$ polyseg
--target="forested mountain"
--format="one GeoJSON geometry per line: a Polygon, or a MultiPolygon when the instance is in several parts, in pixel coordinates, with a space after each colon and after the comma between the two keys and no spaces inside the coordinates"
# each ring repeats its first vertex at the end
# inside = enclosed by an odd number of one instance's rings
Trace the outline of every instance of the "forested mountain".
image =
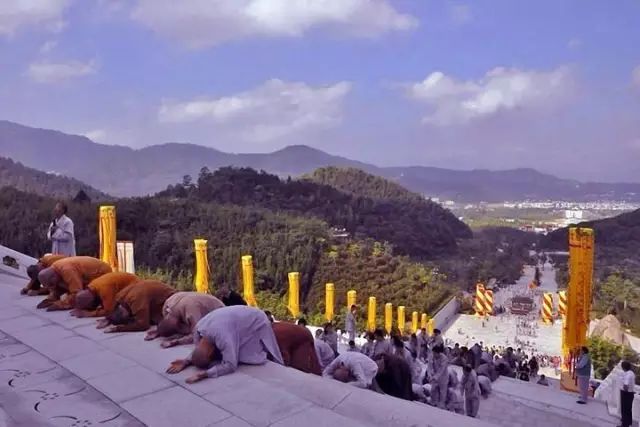
{"type": "Polygon", "coordinates": [[[82,190],[91,200],[103,200],[109,197],[107,195],[73,178],[46,173],[27,167],[8,158],[0,157],[0,187],[9,186],[27,192],[59,198],[73,198],[82,190]]]}
{"type": "Polygon", "coordinates": [[[386,241],[392,244],[397,253],[421,259],[431,259],[456,253],[456,238],[471,238],[471,230],[450,212],[437,204],[424,199],[410,200],[387,200],[356,196],[338,190],[332,187],[305,180],[282,180],[276,176],[246,168],[239,169],[227,167],[213,172],[202,170],[195,185],[188,180],[181,185],[171,186],[157,196],[185,198],[205,202],[265,208],[271,211],[284,211],[323,219],[332,227],[345,229],[357,238],[369,237],[379,241],[386,241]]]}
{"type": "Polygon", "coordinates": [[[477,170],[463,171],[421,166],[401,167],[380,167],[333,155],[302,145],[286,147],[273,153],[255,154],[232,154],[193,144],[173,143],[154,145],[136,150],[124,146],[97,144],[83,136],[71,135],[51,130],[33,128],[6,121],[0,121],[0,154],[40,170],[52,171],[75,178],[115,196],[135,196],[155,193],[178,181],[186,174],[196,175],[204,165],[212,170],[225,166],[248,167],[269,172],[284,177],[296,177],[326,166],[351,167],[390,179],[412,191],[432,197],[462,201],[483,201],[494,202],[529,199],[537,200],[560,199],[577,201],[610,199],[640,201],[640,184],[583,183],[568,179],[562,179],[530,169],[522,169],[499,171],[477,170]]]}
{"type": "MultiPolygon", "coordinates": [[[[194,267],[193,238],[207,238],[212,287],[227,284],[241,288],[240,256],[246,254],[253,254],[256,273],[256,287],[260,292],[259,299],[268,305],[277,302],[280,310],[285,306],[281,299],[287,288],[287,273],[294,270],[301,273],[302,303],[312,317],[324,309],[324,285],[331,280],[341,288],[357,289],[361,302],[374,292],[379,301],[406,305],[408,310],[432,312],[456,290],[446,284],[427,266],[393,254],[391,246],[371,239],[351,240],[333,239],[328,225],[321,220],[279,212],[270,212],[254,205],[244,207],[186,199],[168,199],[163,196],[116,200],[118,240],[134,240],[137,269],[159,271],[175,283],[189,277],[194,267]]],[[[42,255],[50,249],[45,237],[55,199],[25,193],[11,188],[2,188],[0,195],[0,244],[34,256],[42,255]]],[[[95,256],[98,250],[97,229],[97,204],[70,202],[69,215],[75,222],[78,254],[95,256]]],[[[336,292],[337,311],[346,305],[346,294],[336,292]]]]}
{"type": "Polygon", "coordinates": [[[368,173],[362,170],[354,168],[341,168],[332,166],[317,169],[310,174],[304,175],[303,178],[320,184],[330,186],[347,193],[357,196],[379,199],[411,201],[417,202],[426,199],[422,195],[410,191],[393,181],[374,175],[368,173]]]}

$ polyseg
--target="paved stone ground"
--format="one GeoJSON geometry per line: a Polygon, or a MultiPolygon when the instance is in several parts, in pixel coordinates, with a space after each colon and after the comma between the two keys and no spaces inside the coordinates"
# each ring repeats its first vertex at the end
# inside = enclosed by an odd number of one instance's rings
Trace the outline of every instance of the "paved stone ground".
{"type": "Polygon", "coordinates": [[[303,373],[271,363],[263,366],[243,366],[234,374],[188,386],[183,380],[194,372],[190,369],[174,376],[163,373],[171,360],[186,356],[190,349],[186,347],[161,349],[158,342],[144,342],[142,333],[105,334],[95,328],[95,319],[75,319],[66,312],[47,312],[34,309],[40,298],[19,296],[18,291],[25,281],[0,274],[0,426],[133,427],[145,425],[156,427],[245,427],[249,426],[300,427],[402,426],[447,427],[487,427],[493,424],[443,411],[422,404],[400,400],[303,373]]]}

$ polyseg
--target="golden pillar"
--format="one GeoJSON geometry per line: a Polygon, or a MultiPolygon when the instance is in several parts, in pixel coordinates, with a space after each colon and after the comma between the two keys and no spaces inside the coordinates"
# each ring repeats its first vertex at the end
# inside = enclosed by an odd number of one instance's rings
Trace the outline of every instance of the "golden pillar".
{"type": "Polygon", "coordinates": [[[333,283],[327,283],[325,286],[326,293],[325,300],[325,316],[327,321],[330,322],[332,321],[334,317],[335,295],[335,287],[333,283]]]}
{"type": "Polygon", "coordinates": [[[391,303],[386,303],[385,306],[385,329],[388,335],[389,333],[390,335],[391,331],[393,322],[393,304],[391,303]]]}
{"type": "Polygon", "coordinates": [[[207,240],[203,239],[195,239],[194,242],[196,261],[196,271],[194,281],[196,291],[202,293],[208,293],[209,289],[209,267],[207,257],[207,240]]]}
{"type": "Polygon", "coordinates": [[[257,307],[257,302],[255,297],[254,282],[254,270],[253,263],[251,255],[245,255],[241,257],[242,274],[243,286],[243,296],[248,305],[253,307],[257,307]]]}
{"type": "Polygon", "coordinates": [[[435,326],[435,320],[434,318],[430,318],[428,322],[428,329],[427,327],[428,334],[432,336],[434,334],[435,326]]]}
{"type": "Polygon", "coordinates": [[[566,314],[563,329],[563,354],[566,364],[572,351],[576,351],[579,347],[584,346],[586,342],[590,318],[592,291],[594,247],[594,233],[592,229],[571,227],[569,231],[569,282],[567,292],[567,301],[566,314]]]}
{"type": "Polygon", "coordinates": [[[368,307],[367,330],[369,331],[374,331],[376,328],[376,298],[374,297],[369,297],[368,302],[368,307]]]}
{"type": "Polygon", "coordinates": [[[478,316],[483,316],[485,307],[484,301],[485,297],[484,295],[485,291],[485,287],[482,283],[478,283],[476,286],[475,307],[475,314],[478,316]]]}
{"type": "Polygon", "coordinates": [[[422,313],[421,318],[421,329],[426,329],[428,326],[429,318],[427,313],[422,313]]]}
{"type": "Polygon", "coordinates": [[[351,306],[357,304],[357,292],[354,290],[349,290],[347,293],[347,310],[351,310],[351,306]]]}
{"type": "Polygon", "coordinates": [[[413,311],[412,314],[412,318],[411,329],[412,333],[416,333],[418,329],[419,323],[419,315],[417,311],[413,311]]]}
{"type": "Polygon", "coordinates": [[[567,309],[567,296],[566,291],[562,290],[563,291],[558,291],[558,314],[564,319],[566,315],[567,309]]]}
{"type": "Polygon", "coordinates": [[[100,206],[99,211],[99,219],[98,223],[99,231],[99,249],[100,259],[111,266],[114,271],[118,271],[118,262],[116,240],[116,210],[115,206],[100,206]]]}
{"type": "Polygon", "coordinates": [[[300,312],[299,301],[299,289],[300,291],[299,272],[290,272],[288,275],[289,283],[288,308],[293,318],[298,318],[300,312]]]}
{"type": "Polygon", "coordinates": [[[399,306],[398,309],[397,314],[398,318],[397,321],[398,325],[397,326],[401,333],[404,333],[405,325],[406,327],[405,310],[405,306],[399,306]]]}

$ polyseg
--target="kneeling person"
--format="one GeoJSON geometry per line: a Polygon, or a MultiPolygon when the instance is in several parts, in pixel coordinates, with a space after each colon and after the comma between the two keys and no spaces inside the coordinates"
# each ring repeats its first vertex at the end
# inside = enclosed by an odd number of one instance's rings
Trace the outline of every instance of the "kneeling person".
{"type": "Polygon", "coordinates": [[[196,325],[204,316],[213,311],[225,306],[219,299],[211,295],[197,292],[177,292],[169,297],[164,303],[162,310],[163,318],[160,322],[155,330],[148,333],[144,340],[152,340],[158,337],[166,337],[169,338],[162,343],[162,347],[166,348],[179,345],[192,344],[196,325]]]}
{"type": "Polygon", "coordinates": [[[110,272],[94,280],[83,290],[78,292],[75,299],[75,309],[70,313],[77,317],[100,317],[108,315],[113,312],[116,305],[116,295],[125,288],[141,280],[138,277],[132,274],[124,272],[110,272]]]}
{"type": "Polygon", "coordinates": [[[322,372],[315,349],[314,340],[313,335],[306,327],[284,322],[277,322],[272,324],[274,333],[283,358],[285,366],[289,366],[294,368],[303,372],[321,375],[322,372]]]}
{"type": "Polygon", "coordinates": [[[158,281],[144,280],[136,283],[135,285],[126,287],[116,295],[116,305],[113,311],[106,318],[107,322],[103,324],[98,325],[98,327],[104,327],[108,324],[114,325],[105,330],[106,333],[117,332],[147,331],[151,325],[157,325],[162,319],[162,308],[165,301],[177,291],[168,285],[158,281]]]}
{"type": "Polygon", "coordinates": [[[361,388],[371,388],[374,380],[378,372],[378,364],[364,354],[356,352],[344,352],[337,357],[323,370],[323,376],[333,378],[341,382],[346,383],[361,388]]]}
{"type": "Polygon", "coordinates": [[[211,312],[201,319],[196,326],[196,330],[194,334],[195,348],[188,358],[173,361],[166,372],[172,374],[177,373],[192,365],[205,370],[186,379],[188,383],[196,382],[210,377],[214,378],[235,372],[239,363],[254,365],[260,365],[266,363],[269,357],[276,363],[284,364],[273,330],[271,323],[262,310],[253,307],[239,305],[219,308],[211,312]]]}
{"type": "Polygon", "coordinates": [[[49,295],[49,290],[41,285],[38,276],[41,271],[51,266],[54,262],[67,257],[64,255],[48,254],[40,258],[36,264],[32,265],[27,268],[27,275],[29,276],[30,280],[24,288],[19,292],[23,295],[35,296],[38,295],[49,295]]]}

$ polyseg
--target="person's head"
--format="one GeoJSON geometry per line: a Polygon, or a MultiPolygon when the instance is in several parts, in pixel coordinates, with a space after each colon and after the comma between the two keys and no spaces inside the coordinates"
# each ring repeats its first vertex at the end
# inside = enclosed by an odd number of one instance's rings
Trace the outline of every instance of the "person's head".
{"type": "Polygon", "coordinates": [[[333,333],[334,329],[333,324],[330,322],[329,322],[324,325],[324,332],[325,334],[329,334],[333,333]]]}
{"type": "Polygon", "coordinates": [[[521,348],[518,348],[517,351],[517,353],[521,353],[522,352],[521,348]]]}
{"type": "Polygon", "coordinates": [[[220,287],[216,293],[216,297],[217,297],[220,299],[229,297],[229,296],[231,292],[230,288],[227,286],[224,285],[220,287]]]}
{"type": "Polygon", "coordinates": [[[471,372],[472,370],[472,369],[471,365],[467,365],[469,364],[465,365],[464,364],[463,371],[463,372],[467,374],[471,372]]]}
{"type": "Polygon", "coordinates": [[[373,342],[375,339],[374,333],[372,332],[367,332],[366,334],[366,338],[368,342],[373,342]]]}
{"type": "Polygon", "coordinates": [[[580,355],[584,355],[589,353],[588,347],[584,346],[580,348],[580,355]]]}
{"type": "Polygon", "coordinates": [[[393,337],[393,340],[392,340],[394,348],[399,349],[404,349],[404,344],[400,338],[398,337],[393,337]]]}
{"type": "Polygon", "coordinates": [[[546,378],[547,377],[543,374],[540,375],[540,380],[544,381],[546,378]]]}
{"type": "Polygon", "coordinates": [[[511,347],[507,347],[506,352],[509,354],[513,353],[513,348],[511,347]]]}
{"type": "Polygon", "coordinates": [[[459,347],[459,343],[455,343],[454,346],[455,349],[459,349],[460,345],[459,347]]]}
{"type": "Polygon", "coordinates": [[[66,204],[63,202],[57,202],[54,208],[53,213],[56,218],[60,218],[61,216],[66,215],[68,209],[66,204]]]}
{"type": "Polygon", "coordinates": [[[422,335],[425,335],[426,337],[427,332],[426,328],[421,328],[420,330],[422,335]]]}
{"type": "Polygon", "coordinates": [[[439,336],[441,335],[441,331],[438,329],[434,329],[434,334],[435,336],[439,336]]]}
{"type": "Polygon", "coordinates": [[[40,272],[45,268],[40,265],[41,264],[37,264],[33,265],[30,265],[27,269],[27,274],[30,279],[34,281],[38,280],[38,276],[40,272]]]}
{"type": "Polygon", "coordinates": [[[92,310],[96,309],[99,303],[99,300],[96,294],[92,291],[88,289],[83,289],[77,293],[74,301],[74,305],[76,309],[83,310],[92,310]]]}
{"type": "Polygon", "coordinates": [[[630,370],[631,369],[631,365],[630,362],[626,361],[623,361],[621,364],[622,369],[626,372],[630,370]]]}
{"type": "Polygon", "coordinates": [[[302,318],[298,319],[297,323],[298,325],[306,327],[307,326],[307,322],[305,318],[302,318]]]}
{"type": "Polygon", "coordinates": [[[159,336],[164,337],[169,337],[176,334],[178,331],[178,321],[173,317],[164,317],[159,323],[157,327],[157,332],[159,336]]]}
{"type": "Polygon", "coordinates": [[[378,328],[374,330],[374,339],[377,341],[383,341],[384,339],[384,333],[382,329],[378,328]]]}
{"type": "Polygon", "coordinates": [[[317,329],[315,332],[315,336],[317,339],[321,338],[323,334],[323,330],[321,329],[317,329]]]}
{"type": "Polygon", "coordinates": [[[350,340],[348,344],[349,348],[354,349],[355,347],[355,342],[354,340],[350,340]]]}
{"type": "Polygon", "coordinates": [[[353,314],[356,314],[357,312],[357,307],[354,303],[354,305],[351,305],[350,310],[353,314]]]}
{"type": "Polygon", "coordinates": [[[114,309],[110,314],[106,316],[107,320],[112,324],[116,325],[120,325],[129,323],[132,319],[131,313],[129,309],[124,304],[118,303],[114,309]]]}
{"type": "Polygon", "coordinates": [[[48,288],[52,288],[57,286],[61,284],[62,279],[58,273],[51,267],[46,268],[39,272],[38,279],[42,285],[48,288]]]}
{"type": "Polygon", "coordinates": [[[207,370],[216,359],[218,351],[214,344],[209,340],[205,338],[202,338],[191,354],[191,361],[194,366],[200,369],[207,370]]]}
{"type": "Polygon", "coordinates": [[[436,345],[438,346],[433,347],[432,351],[435,353],[441,354],[444,353],[444,346],[440,345],[436,345]]]}
{"type": "Polygon", "coordinates": [[[417,340],[417,335],[414,333],[412,333],[410,337],[410,341],[412,342],[416,342],[417,340]]]}
{"type": "Polygon", "coordinates": [[[333,373],[333,378],[341,382],[346,383],[354,380],[354,378],[350,370],[345,365],[341,364],[333,373]]]}

